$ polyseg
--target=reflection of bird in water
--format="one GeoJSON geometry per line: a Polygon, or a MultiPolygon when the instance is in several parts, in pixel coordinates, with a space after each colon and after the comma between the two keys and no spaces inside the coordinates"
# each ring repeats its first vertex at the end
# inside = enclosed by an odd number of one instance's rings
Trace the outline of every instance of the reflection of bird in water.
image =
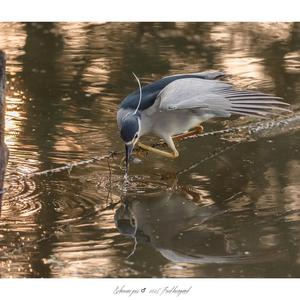
{"type": "Polygon", "coordinates": [[[222,72],[201,72],[203,73],[184,74],[169,76],[145,86],[142,89],[138,80],[140,89],[127,96],[122,102],[117,114],[117,120],[121,136],[125,144],[126,154],[126,164],[128,170],[128,161],[135,144],[144,149],[166,157],[175,158],[180,156],[174,144],[173,139],[179,139],[197,133],[202,130],[201,123],[215,117],[223,117],[227,118],[233,115],[243,115],[263,117],[284,111],[289,111],[286,107],[286,103],[280,101],[281,98],[255,91],[243,91],[237,90],[231,85],[216,79],[224,75],[222,72]],[[166,152],[138,142],[140,137],[149,134],[153,134],[163,139],[172,152],[166,152]]]}
{"type": "Polygon", "coordinates": [[[186,194],[181,191],[165,191],[154,194],[144,195],[142,200],[127,198],[124,204],[115,211],[115,223],[118,230],[124,235],[134,238],[137,244],[149,243],[166,258],[173,262],[198,263],[232,263],[251,262],[252,257],[232,254],[230,247],[227,243],[226,235],[221,227],[211,222],[223,213],[215,204],[204,206],[191,200],[187,200],[186,194]]]}

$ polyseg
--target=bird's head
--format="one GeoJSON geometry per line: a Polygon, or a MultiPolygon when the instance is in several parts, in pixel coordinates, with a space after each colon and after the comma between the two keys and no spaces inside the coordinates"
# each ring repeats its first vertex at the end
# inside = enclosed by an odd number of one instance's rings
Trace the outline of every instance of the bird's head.
{"type": "Polygon", "coordinates": [[[130,114],[125,117],[121,122],[121,128],[120,133],[121,137],[125,144],[126,164],[126,168],[128,168],[129,160],[131,154],[140,136],[140,124],[141,122],[139,114],[130,114]]]}

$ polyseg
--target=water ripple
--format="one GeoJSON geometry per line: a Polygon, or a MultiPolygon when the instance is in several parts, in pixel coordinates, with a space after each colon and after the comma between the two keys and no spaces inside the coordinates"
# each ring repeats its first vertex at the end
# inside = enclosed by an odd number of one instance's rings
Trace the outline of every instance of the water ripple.
{"type": "Polygon", "coordinates": [[[16,178],[9,181],[9,185],[6,189],[5,195],[3,201],[1,222],[8,221],[15,221],[26,222],[25,219],[34,217],[41,209],[42,205],[39,199],[41,193],[38,189],[37,185],[35,181],[31,179],[24,179],[16,177],[16,178]]]}

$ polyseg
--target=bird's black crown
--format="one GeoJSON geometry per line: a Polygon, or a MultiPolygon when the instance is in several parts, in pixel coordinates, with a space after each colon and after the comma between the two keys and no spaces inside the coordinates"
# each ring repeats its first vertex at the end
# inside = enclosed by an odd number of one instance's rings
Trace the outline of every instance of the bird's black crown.
{"type": "Polygon", "coordinates": [[[129,116],[128,116],[122,120],[122,124],[120,133],[121,137],[125,143],[131,142],[134,138],[136,134],[137,134],[139,130],[139,126],[138,117],[137,115],[131,115],[129,116]]]}

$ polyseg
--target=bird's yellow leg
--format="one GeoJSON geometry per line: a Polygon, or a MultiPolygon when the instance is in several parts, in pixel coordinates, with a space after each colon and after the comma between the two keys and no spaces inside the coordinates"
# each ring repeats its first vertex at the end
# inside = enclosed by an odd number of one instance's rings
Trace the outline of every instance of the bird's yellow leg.
{"type": "Polygon", "coordinates": [[[192,130],[188,132],[180,134],[173,136],[173,139],[179,141],[189,136],[192,136],[193,135],[202,133],[204,130],[203,126],[200,125],[198,126],[192,130]]]}
{"type": "Polygon", "coordinates": [[[172,158],[177,158],[179,155],[178,151],[175,149],[174,148],[173,152],[169,152],[157,149],[148,145],[146,145],[140,142],[138,142],[137,145],[141,148],[148,151],[158,154],[165,157],[172,158]]]}

